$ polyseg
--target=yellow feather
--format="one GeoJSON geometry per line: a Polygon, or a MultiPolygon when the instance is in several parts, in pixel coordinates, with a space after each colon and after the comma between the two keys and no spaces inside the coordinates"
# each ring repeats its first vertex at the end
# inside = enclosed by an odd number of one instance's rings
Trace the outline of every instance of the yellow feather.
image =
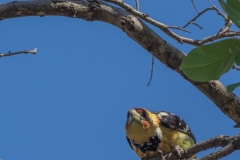
{"type": "Polygon", "coordinates": [[[136,121],[132,121],[131,125],[129,127],[127,123],[125,127],[126,133],[128,138],[135,141],[136,143],[141,144],[145,143],[150,137],[155,136],[156,132],[156,128],[158,128],[159,124],[159,120],[156,114],[152,114],[151,112],[147,111],[148,116],[151,121],[143,121],[140,123],[136,121]]]}
{"type": "MultiPolygon", "coordinates": [[[[150,112],[145,109],[147,115],[146,118],[141,119],[141,117],[139,116],[141,112],[136,112],[139,110],[134,110],[134,112],[130,112],[135,115],[129,115],[132,116],[136,116],[134,117],[130,117],[127,122],[125,128],[127,137],[132,141],[137,144],[141,145],[145,143],[149,140],[150,137],[156,136],[156,131],[159,127],[160,121],[156,114],[150,112]]],[[[158,148],[162,153],[163,155],[169,153],[173,151],[173,147],[177,145],[181,147],[183,149],[188,148],[194,144],[194,140],[189,136],[183,133],[176,130],[165,127],[161,125],[160,124],[160,129],[162,133],[162,138],[158,148]]],[[[133,145],[132,146],[133,149],[140,158],[147,157],[153,157],[157,156],[157,152],[153,151],[148,151],[145,153],[143,153],[133,145]]]]}
{"type": "Polygon", "coordinates": [[[158,150],[161,150],[163,154],[166,154],[172,152],[172,148],[177,145],[181,147],[183,149],[187,148],[193,145],[194,144],[194,140],[192,138],[185,134],[175,130],[167,128],[163,126],[160,126],[160,128],[162,132],[163,137],[161,142],[158,148],[158,150]]]}

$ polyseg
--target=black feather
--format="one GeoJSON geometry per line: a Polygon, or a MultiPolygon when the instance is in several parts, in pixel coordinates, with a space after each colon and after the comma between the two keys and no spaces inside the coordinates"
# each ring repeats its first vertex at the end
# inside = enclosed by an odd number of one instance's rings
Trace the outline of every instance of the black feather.
{"type": "Polygon", "coordinates": [[[191,137],[194,141],[195,144],[196,142],[195,138],[190,129],[183,119],[172,113],[171,113],[164,111],[159,111],[157,112],[151,112],[156,114],[157,114],[157,115],[160,120],[160,125],[164,126],[168,128],[176,130],[185,134],[191,137]],[[161,113],[165,113],[164,114],[160,116],[161,113]]]}
{"type": "Polygon", "coordinates": [[[133,149],[132,146],[130,139],[126,136],[127,141],[129,144],[131,148],[132,149],[133,149]]]}

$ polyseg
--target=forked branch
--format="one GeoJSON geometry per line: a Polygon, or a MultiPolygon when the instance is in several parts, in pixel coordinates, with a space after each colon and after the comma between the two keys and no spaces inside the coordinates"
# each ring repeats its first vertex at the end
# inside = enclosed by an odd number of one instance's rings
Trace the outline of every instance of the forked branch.
{"type": "MultiPolygon", "coordinates": [[[[196,16],[186,24],[183,28],[174,26],[174,27],[169,26],[163,23],[157,21],[149,17],[149,15],[136,10],[132,7],[121,0],[103,0],[117,5],[121,7],[130,13],[157,27],[171,37],[176,40],[180,43],[185,43],[197,46],[219,39],[227,37],[231,37],[238,36],[240,35],[240,32],[231,32],[229,29],[232,23],[230,20],[228,20],[226,16],[215,6],[210,7],[201,12],[198,12],[198,15],[196,16]],[[215,10],[219,15],[223,17],[226,23],[225,23],[223,28],[217,33],[208,37],[204,38],[200,40],[196,40],[185,37],[183,37],[170,30],[171,28],[178,29],[180,30],[190,32],[184,29],[184,28],[190,24],[196,24],[194,21],[203,14],[210,10],[215,10]]],[[[211,3],[210,3],[211,5],[213,4],[211,3]]],[[[197,26],[199,26],[198,23],[197,26]]]]}
{"type": "MultiPolygon", "coordinates": [[[[213,138],[211,138],[208,140],[201,142],[198,143],[189,148],[182,151],[181,153],[181,157],[182,159],[186,159],[191,157],[196,154],[200,152],[211,148],[222,147],[221,149],[215,152],[209,154],[201,158],[195,159],[198,160],[214,160],[219,159],[228,155],[237,150],[240,150],[240,134],[233,136],[232,137],[223,135],[213,138]]],[[[174,153],[169,153],[162,158],[162,160],[174,160],[179,159],[178,155],[174,153]]],[[[155,157],[150,159],[148,160],[156,160],[160,157],[155,157]]]]}

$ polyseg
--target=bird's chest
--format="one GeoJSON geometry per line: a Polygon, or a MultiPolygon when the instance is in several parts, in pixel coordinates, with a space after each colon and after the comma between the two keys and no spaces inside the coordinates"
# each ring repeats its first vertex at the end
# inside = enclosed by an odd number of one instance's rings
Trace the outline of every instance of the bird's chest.
{"type": "Polygon", "coordinates": [[[148,141],[146,141],[146,142],[142,144],[138,144],[133,141],[131,141],[131,143],[134,148],[142,153],[145,153],[149,151],[153,151],[153,152],[157,151],[157,149],[161,141],[157,135],[155,136],[153,136],[148,139],[148,141]]]}

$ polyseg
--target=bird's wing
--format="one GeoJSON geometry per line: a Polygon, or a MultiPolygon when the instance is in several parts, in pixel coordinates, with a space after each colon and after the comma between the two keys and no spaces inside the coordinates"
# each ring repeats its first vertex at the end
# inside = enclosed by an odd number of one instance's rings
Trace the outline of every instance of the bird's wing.
{"type": "Polygon", "coordinates": [[[196,143],[196,142],[195,138],[190,129],[183,119],[174,114],[164,111],[160,111],[156,112],[151,112],[156,114],[157,114],[157,115],[160,120],[160,125],[161,125],[168,128],[176,130],[189,136],[194,140],[194,143],[196,143]]]}

